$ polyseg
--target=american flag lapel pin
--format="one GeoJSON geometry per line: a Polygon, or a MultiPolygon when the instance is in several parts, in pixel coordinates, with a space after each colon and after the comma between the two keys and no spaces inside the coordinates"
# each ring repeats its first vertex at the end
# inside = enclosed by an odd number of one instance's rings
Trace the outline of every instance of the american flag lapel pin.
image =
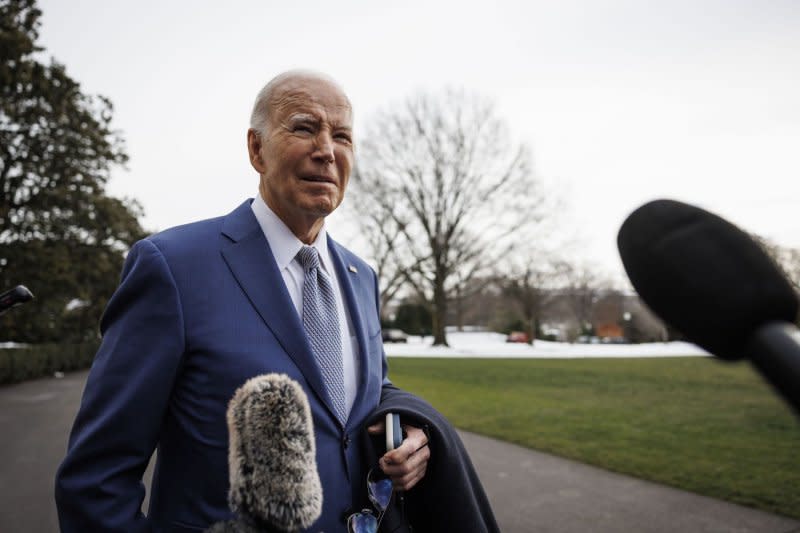
{"type": "Polygon", "coordinates": [[[348,265],[348,270],[353,273],[357,274],[358,272],[357,268],[353,265],[348,265]]]}

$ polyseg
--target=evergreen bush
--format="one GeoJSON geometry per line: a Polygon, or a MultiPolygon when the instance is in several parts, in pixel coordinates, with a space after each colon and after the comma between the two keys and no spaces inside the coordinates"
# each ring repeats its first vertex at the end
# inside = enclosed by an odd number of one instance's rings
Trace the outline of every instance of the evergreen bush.
{"type": "Polygon", "coordinates": [[[90,366],[99,345],[99,341],[73,344],[59,344],[55,343],[32,345],[0,349],[0,384],[9,384],[47,376],[59,371],[64,372],[84,369],[90,366]]]}

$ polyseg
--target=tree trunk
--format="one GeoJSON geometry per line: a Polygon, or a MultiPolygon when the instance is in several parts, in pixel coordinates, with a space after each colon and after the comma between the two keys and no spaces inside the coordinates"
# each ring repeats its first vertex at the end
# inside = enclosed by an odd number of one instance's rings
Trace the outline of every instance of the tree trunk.
{"type": "Polygon", "coordinates": [[[461,286],[457,284],[456,289],[456,316],[457,328],[459,332],[464,331],[464,322],[463,303],[461,290],[461,286]]]}
{"type": "Polygon", "coordinates": [[[531,315],[527,323],[529,339],[529,344],[533,345],[535,341],[538,328],[537,320],[536,316],[531,315]]]}
{"type": "Polygon", "coordinates": [[[433,332],[433,346],[448,346],[445,330],[447,310],[447,299],[442,284],[437,283],[434,289],[434,296],[432,320],[433,332]]]}

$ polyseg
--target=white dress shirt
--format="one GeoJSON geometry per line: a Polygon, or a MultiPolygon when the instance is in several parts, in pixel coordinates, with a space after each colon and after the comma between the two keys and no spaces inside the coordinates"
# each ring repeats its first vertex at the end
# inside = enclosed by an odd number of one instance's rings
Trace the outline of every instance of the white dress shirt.
{"type": "MultiPolygon", "coordinates": [[[[280,218],[272,211],[259,194],[255,196],[251,206],[254,214],[266,237],[295,308],[302,322],[304,270],[296,256],[304,244],[297,238],[280,218]]],[[[329,252],[325,224],[311,246],[316,248],[319,254],[322,267],[331,280],[336,300],[342,346],[345,397],[347,412],[349,413],[354,402],[357,388],[358,362],[355,355],[358,347],[350,314],[344,302],[339,280],[329,252]]]]}

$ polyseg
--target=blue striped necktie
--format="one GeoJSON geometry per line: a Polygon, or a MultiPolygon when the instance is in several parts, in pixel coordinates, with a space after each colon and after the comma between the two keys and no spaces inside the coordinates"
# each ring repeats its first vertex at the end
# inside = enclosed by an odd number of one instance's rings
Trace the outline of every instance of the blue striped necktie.
{"type": "Polygon", "coordinates": [[[303,300],[302,320],[314,354],[321,370],[328,393],[340,422],[344,425],[347,419],[347,413],[344,387],[340,327],[335,296],[330,279],[322,268],[316,248],[304,245],[298,253],[297,257],[304,269],[303,300]]]}

